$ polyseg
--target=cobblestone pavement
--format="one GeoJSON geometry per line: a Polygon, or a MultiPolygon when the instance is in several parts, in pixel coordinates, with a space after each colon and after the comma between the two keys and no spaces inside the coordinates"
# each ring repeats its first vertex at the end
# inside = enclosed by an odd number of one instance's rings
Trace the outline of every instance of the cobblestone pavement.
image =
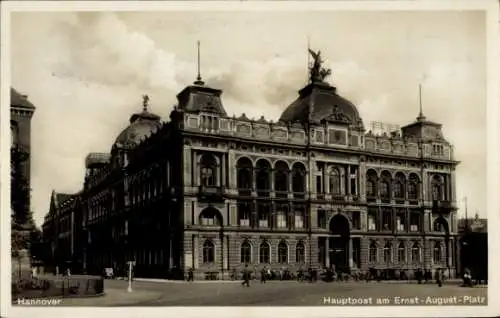
{"type": "MultiPolygon", "coordinates": [[[[189,283],[179,284],[152,282],[133,282],[133,294],[126,293],[127,282],[122,281],[106,281],[105,288],[108,292],[108,298],[93,302],[90,298],[84,304],[75,299],[74,305],[114,306],[118,305],[139,306],[292,306],[331,305],[338,299],[350,299],[368,301],[372,298],[372,305],[376,305],[377,298],[386,298],[393,304],[397,302],[402,305],[417,301],[421,304],[431,301],[428,305],[437,305],[437,302],[456,301],[455,305],[465,304],[470,305],[487,305],[487,288],[468,288],[460,287],[456,284],[445,284],[441,288],[434,284],[407,284],[403,283],[395,284],[368,282],[327,283],[319,282],[314,284],[293,282],[269,282],[265,285],[254,281],[250,287],[244,287],[238,283],[215,283],[195,284],[189,283]],[[113,301],[121,297],[117,294],[112,296],[112,291],[117,291],[126,298],[119,303],[113,301]]],[[[66,306],[74,303],[65,303],[66,306]]]]}

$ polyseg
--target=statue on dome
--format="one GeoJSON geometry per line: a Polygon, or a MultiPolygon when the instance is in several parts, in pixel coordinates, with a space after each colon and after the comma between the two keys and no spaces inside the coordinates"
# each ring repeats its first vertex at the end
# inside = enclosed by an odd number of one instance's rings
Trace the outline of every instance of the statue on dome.
{"type": "Polygon", "coordinates": [[[149,97],[147,94],[145,94],[141,97],[143,97],[143,111],[147,111],[147,106],[148,108],[150,98],[149,97]]]}
{"type": "Polygon", "coordinates": [[[321,66],[324,62],[321,58],[321,51],[319,50],[316,52],[312,51],[314,50],[309,49],[309,53],[310,53],[313,59],[312,65],[309,66],[310,76],[311,83],[312,82],[322,82],[326,79],[325,78],[331,75],[331,69],[325,68],[321,66]]]}

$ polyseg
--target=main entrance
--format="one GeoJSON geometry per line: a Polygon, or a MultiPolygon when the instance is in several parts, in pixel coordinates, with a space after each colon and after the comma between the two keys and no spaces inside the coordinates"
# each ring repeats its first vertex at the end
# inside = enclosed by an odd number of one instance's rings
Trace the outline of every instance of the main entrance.
{"type": "Polygon", "coordinates": [[[328,250],[327,255],[329,264],[339,270],[345,270],[349,268],[349,244],[350,236],[349,223],[345,216],[341,214],[337,214],[331,219],[330,224],[330,230],[331,234],[328,239],[328,250]]]}

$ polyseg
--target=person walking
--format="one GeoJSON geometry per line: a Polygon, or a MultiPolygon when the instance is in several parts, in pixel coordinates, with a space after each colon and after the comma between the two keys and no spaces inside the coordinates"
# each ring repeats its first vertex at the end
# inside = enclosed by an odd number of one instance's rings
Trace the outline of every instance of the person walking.
{"type": "Polygon", "coordinates": [[[436,282],[439,287],[442,287],[443,274],[441,269],[439,267],[436,271],[435,278],[436,276],[436,282]]]}
{"type": "Polygon", "coordinates": [[[265,284],[266,282],[266,280],[267,276],[266,278],[267,272],[266,267],[263,267],[260,272],[261,278],[260,276],[261,284],[265,284]]]}
{"type": "Polygon", "coordinates": [[[250,270],[248,268],[248,264],[245,264],[245,267],[243,271],[243,280],[242,285],[245,286],[250,287],[250,270]]]}
{"type": "Polygon", "coordinates": [[[189,282],[193,282],[194,280],[194,271],[192,267],[190,267],[188,271],[188,277],[187,281],[189,282]]]}

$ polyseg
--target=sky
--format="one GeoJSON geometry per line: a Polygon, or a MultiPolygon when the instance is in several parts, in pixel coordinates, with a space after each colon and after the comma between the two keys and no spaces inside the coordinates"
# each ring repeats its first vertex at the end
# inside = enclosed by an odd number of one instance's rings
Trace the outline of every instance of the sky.
{"type": "MultiPolygon", "coordinates": [[[[478,213],[482,217],[486,216],[486,32],[484,13],[477,11],[394,11],[390,12],[322,11],[246,11],[226,12],[194,11],[188,12],[16,12],[11,15],[11,71],[13,87],[29,96],[29,100],[37,107],[32,123],[32,208],[37,225],[41,225],[49,207],[51,190],[67,193],[77,192],[83,185],[85,156],[90,152],[109,152],[116,137],[127,126],[130,115],[141,110],[141,96],[146,93],[151,97],[150,109],[166,120],[176,100],[176,94],[196,79],[196,41],[201,41],[201,73],[206,85],[223,90],[222,100],[227,113],[257,118],[263,115],[268,119],[277,120],[282,112],[297,96],[298,92],[306,83],[308,38],[312,48],[321,52],[332,72],[329,82],[338,88],[338,93],[356,104],[368,130],[369,121],[378,121],[401,125],[412,123],[419,112],[418,85],[422,83],[422,103],[425,116],[430,120],[442,123],[445,137],[455,145],[455,158],[461,162],[457,171],[457,199],[467,196],[469,216],[478,213]]],[[[461,200],[459,216],[463,216],[464,204],[461,200]]]]}

